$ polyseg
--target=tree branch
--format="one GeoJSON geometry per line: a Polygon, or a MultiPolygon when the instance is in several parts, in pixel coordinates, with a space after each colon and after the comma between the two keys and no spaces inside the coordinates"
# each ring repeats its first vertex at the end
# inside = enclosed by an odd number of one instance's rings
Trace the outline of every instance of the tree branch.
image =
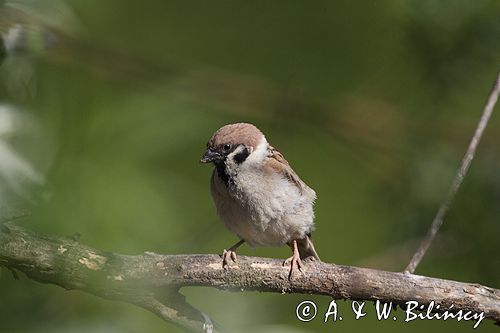
{"type": "Polygon", "coordinates": [[[315,262],[306,263],[303,273],[296,273],[292,280],[288,279],[288,268],[282,266],[282,260],[275,259],[239,256],[237,261],[227,270],[222,269],[221,258],[217,255],[162,255],[151,253],[132,256],[100,251],[68,238],[40,235],[11,224],[4,224],[0,230],[0,265],[23,272],[30,278],[39,282],[55,284],[69,290],[78,289],[106,299],[118,300],[131,303],[147,309],[167,321],[197,332],[217,332],[221,330],[209,318],[185,302],[184,298],[178,291],[181,287],[202,286],[234,291],[257,291],[327,295],[337,299],[366,300],[391,302],[404,306],[407,301],[417,301],[421,304],[429,304],[432,300],[443,309],[449,309],[452,304],[454,310],[472,311],[477,313],[484,312],[485,317],[500,323],[500,290],[478,285],[408,274],[315,262]]]}
{"type": "Polygon", "coordinates": [[[475,154],[475,152],[490,118],[500,94],[500,71],[497,76],[487,102],[483,110],[482,115],[459,168],[445,198],[437,212],[426,235],[419,246],[405,270],[406,273],[413,273],[424,256],[442,225],[446,214],[453,200],[467,173],[475,154]]]}
{"type": "Polygon", "coordinates": [[[193,332],[221,332],[220,328],[216,327],[208,316],[188,304],[178,290],[183,285],[169,283],[167,279],[160,281],[165,272],[157,267],[151,253],[137,256],[126,256],[98,250],[82,244],[70,237],[59,237],[36,234],[10,223],[0,225],[0,266],[4,266],[13,271],[18,270],[25,273],[28,277],[38,282],[54,284],[69,290],[81,290],[106,299],[123,301],[139,306],[157,315],[164,320],[193,332]]]}

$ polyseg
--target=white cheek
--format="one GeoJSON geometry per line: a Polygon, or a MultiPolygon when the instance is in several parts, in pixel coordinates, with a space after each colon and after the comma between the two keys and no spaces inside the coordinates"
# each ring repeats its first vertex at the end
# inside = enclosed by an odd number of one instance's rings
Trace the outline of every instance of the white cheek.
{"type": "Polygon", "coordinates": [[[263,136],[260,142],[257,146],[251,153],[246,160],[244,164],[250,165],[256,163],[260,164],[267,156],[268,154],[268,147],[269,145],[265,137],[263,136]]]}
{"type": "Polygon", "coordinates": [[[234,160],[235,156],[242,152],[245,148],[244,146],[240,146],[235,149],[232,153],[227,156],[226,165],[229,171],[233,171],[235,172],[255,167],[256,165],[260,165],[263,160],[269,154],[267,153],[268,145],[267,141],[264,136],[261,141],[254,150],[253,147],[249,147],[250,153],[249,155],[243,163],[238,163],[234,160]]]}
{"type": "Polygon", "coordinates": [[[239,166],[239,165],[235,160],[235,156],[243,151],[244,147],[242,146],[238,146],[233,152],[229,154],[228,155],[226,159],[226,165],[229,170],[236,170],[239,166]]]}

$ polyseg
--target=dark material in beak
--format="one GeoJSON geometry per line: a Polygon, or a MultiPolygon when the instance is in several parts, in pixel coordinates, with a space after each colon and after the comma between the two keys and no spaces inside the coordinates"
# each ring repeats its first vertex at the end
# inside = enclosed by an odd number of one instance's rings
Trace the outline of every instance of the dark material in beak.
{"type": "Polygon", "coordinates": [[[222,157],[219,153],[214,151],[210,149],[207,149],[207,150],[200,161],[202,163],[209,163],[219,161],[222,157]]]}

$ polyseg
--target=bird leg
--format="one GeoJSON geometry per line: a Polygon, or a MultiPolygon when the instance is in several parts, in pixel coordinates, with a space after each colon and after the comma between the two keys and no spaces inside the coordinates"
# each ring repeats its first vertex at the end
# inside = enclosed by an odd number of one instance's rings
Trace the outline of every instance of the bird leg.
{"type": "Polygon", "coordinates": [[[302,266],[303,266],[301,261],[299,252],[296,239],[295,241],[294,239],[292,242],[292,247],[293,255],[287,259],[283,262],[283,266],[288,265],[286,264],[290,263],[290,270],[288,278],[290,279],[294,269],[296,265],[299,271],[301,271],[302,266]]]}
{"type": "Polygon", "coordinates": [[[223,251],[222,258],[223,258],[222,267],[225,268],[228,266],[228,261],[229,257],[233,262],[236,262],[236,249],[240,246],[246,241],[243,240],[241,240],[235,244],[228,249],[229,250],[224,249],[223,251]]]}

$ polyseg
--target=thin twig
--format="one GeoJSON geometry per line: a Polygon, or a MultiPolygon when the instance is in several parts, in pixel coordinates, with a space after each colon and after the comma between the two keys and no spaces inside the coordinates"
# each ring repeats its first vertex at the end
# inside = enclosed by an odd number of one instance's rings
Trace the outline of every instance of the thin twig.
{"type": "Polygon", "coordinates": [[[407,273],[413,273],[420,262],[426,253],[443,223],[444,218],[453,200],[467,173],[483,133],[487,125],[495,106],[500,93],[500,73],[499,73],[490,94],[475,132],[471,140],[467,151],[444,200],[439,209],[429,229],[427,234],[421,243],[404,272],[407,273]]]}

